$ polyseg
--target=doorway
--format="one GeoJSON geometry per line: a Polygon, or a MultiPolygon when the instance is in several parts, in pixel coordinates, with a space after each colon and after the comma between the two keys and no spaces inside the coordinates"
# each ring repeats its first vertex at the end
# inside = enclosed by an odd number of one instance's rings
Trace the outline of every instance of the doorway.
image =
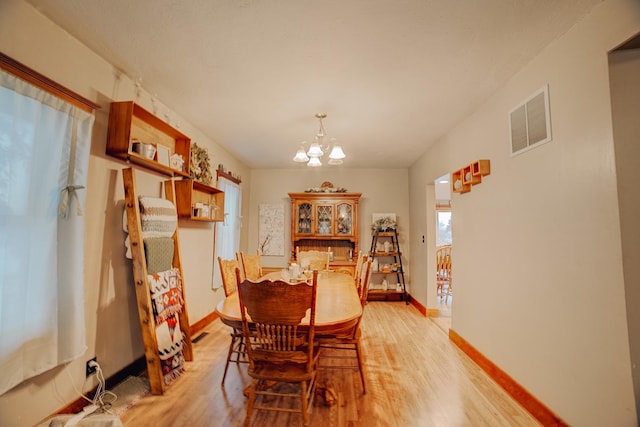
{"type": "MultiPolygon", "coordinates": [[[[434,180],[435,190],[435,234],[436,254],[439,248],[453,247],[452,230],[452,224],[453,216],[451,202],[451,193],[450,174],[446,174],[434,180]]],[[[443,282],[442,286],[438,286],[437,299],[438,316],[440,320],[439,324],[444,323],[443,327],[447,333],[451,323],[453,296],[452,284],[449,280],[448,284],[443,282]]],[[[437,272],[439,267],[436,266],[434,270],[437,272]]]]}

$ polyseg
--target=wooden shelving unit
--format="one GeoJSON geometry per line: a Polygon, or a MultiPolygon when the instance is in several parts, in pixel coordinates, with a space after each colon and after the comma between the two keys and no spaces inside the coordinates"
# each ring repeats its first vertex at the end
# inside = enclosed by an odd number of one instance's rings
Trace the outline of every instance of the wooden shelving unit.
{"type": "Polygon", "coordinates": [[[224,221],[224,192],[214,187],[209,186],[193,179],[174,180],[176,195],[176,207],[179,218],[208,222],[217,222],[224,221]],[[199,204],[202,207],[198,208],[199,204]]]}
{"type": "Polygon", "coordinates": [[[483,176],[490,174],[490,160],[478,160],[462,168],[452,172],[451,187],[452,192],[462,194],[471,191],[472,186],[481,183],[483,176]]]}
{"type": "Polygon", "coordinates": [[[234,183],[239,185],[242,181],[229,173],[219,169],[218,170],[217,168],[216,173],[217,178],[222,177],[223,177],[234,183]]]}
{"type": "Polygon", "coordinates": [[[191,144],[191,139],[182,133],[132,101],[112,102],[110,108],[108,131],[106,149],[106,154],[120,159],[132,164],[169,176],[189,176],[189,171],[191,144]],[[169,158],[174,154],[180,155],[184,161],[182,170],[174,169],[168,164],[164,164],[158,161],[158,153],[152,158],[145,157],[133,151],[132,146],[133,141],[138,141],[167,149],[169,153],[169,158]]]}
{"type": "Polygon", "coordinates": [[[377,261],[378,269],[372,271],[372,277],[368,294],[368,300],[396,301],[400,300],[404,300],[409,304],[409,299],[407,294],[398,235],[397,230],[389,231],[384,231],[374,230],[372,236],[372,242],[370,252],[370,259],[377,261]],[[386,280],[387,277],[392,277],[396,280],[392,288],[382,289],[378,288],[380,280],[386,280]],[[378,244],[385,241],[390,250],[379,251],[378,244]],[[388,264],[388,269],[382,267],[388,264]]]}

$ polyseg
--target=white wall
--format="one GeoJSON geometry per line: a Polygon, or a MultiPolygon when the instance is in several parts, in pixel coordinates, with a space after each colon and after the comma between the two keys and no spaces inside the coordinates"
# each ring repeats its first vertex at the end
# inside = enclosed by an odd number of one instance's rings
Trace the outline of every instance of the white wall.
{"type": "MultiPolygon", "coordinates": [[[[491,160],[491,174],[469,193],[453,195],[455,304],[452,328],[570,425],[591,426],[627,426],[638,425],[631,376],[624,288],[609,91],[607,52],[640,30],[640,4],[630,0],[610,0],[596,7],[590,15],[551,45],[477,111],[456,126],[410,168],[410,190],[412,230],[418,231],[426,214],[425,186],[447,171],[453,171],[479,158],[491,160]],[[546,83],[549,87],[553,141],[519,156],[509,157],[508,111],[546,83]]],[[[428,249],[416,242],[412,244],[415,289],[420,274],[434,274],[429,269],[417,271],[415,257],[423,257],[428,249]]],[[[414,289],[414,295],[432,305],[427,290],[414,289]]]]}
{"type": "MultiPolygon", "coordinates": [[[[77,389],[83,388],[85,361],[96,356],[107,378],[144,355],[132,281],[131,262],[124,257],[122,224],[123,188],[121,170],[126,164],[105,155],[109,103],[118,100],[134,100],[151,111],[153,107],[149,93],[143,93],[138,100],[135,96],[135,84],[126,76],[119,76],[113,67],[21,0],[1,0],[0,5],[0,51],[100,105],[101,109],[97,111],[92,141],[87,189],[85,261],[85,311],[88,351],[84,357],[25,382],[0,397],[0,425],[7,427],[32,425],[78,398],[77,389]]],[[[189,316],[192,324],[214,311],[216,302],[224,296],[222,291],[214,292],[211,288],[213,258],[213,225],[197,225],[180,220],[180,241],[189,316]]],[[[160,105],[161,118],[167,111],[173,124],[199,144],[208,148],[212,165],[222,164],[246,178],[243,187],[250,185],[248,169],[166,106],[160,105]]],[[[137,174],[137,189],[140,194],[161,196],[161,183],[167,178],[140,170],[137,174]]],[[[85,391],[96,385],[88,380],[85,391]]],[[[241,240],[246,244],[246,233],[241,240]]]]}
{"type": "Polygon", "coordinates": [[[368,252],[371,244],[371,231],[372,213],[393,212],[397,214],[400,243],[403,254],[403,265],[406,271],[405,279],[408,283],[411,272],[408,263],[410,252],[408,243],[411,238],[408,210],[409,203],[408,194],[408,171],[404,169],[381,170],[373,169],[347,169],[335,167],[312,169],[304,165],[300,168],[291,170],[257,169],[251,171],[251,182],[249,206],[249,214],[250,220],[248,234],[253,238],[248,243],[249,252],[253,252],[258,248],[259,226],[259,204],[285,204],[285,255],[281,257],[263,257],[263,266],[282,267],[287,265],[291,248],[290,241],[291,235],[289,226],[291,217],[289,192],[304,192],[307,188],[318,187],[325,181],[333,182],[334,187],[344,187],[349,192],[362,193],[359,205],[359,245],[362,252],[368,252]]]}
{"type": "Polygon", "coordinates": [[[635,390],[636,408],[640,407],[640,311],[636,309],[640,303],[640,265],[637,261],[640,257],[640,226],[638,222],[640,215],[640,195],[637,184],[640,180],[640,169],[637,164],[640,157],[640,122],[638,118],[640,114],[640,49],[615,52],[610,55],[610,75],[612,98],[612,113],[613,119],[617,178],[619,199],[623,261],[628,326],[635,390]]]}

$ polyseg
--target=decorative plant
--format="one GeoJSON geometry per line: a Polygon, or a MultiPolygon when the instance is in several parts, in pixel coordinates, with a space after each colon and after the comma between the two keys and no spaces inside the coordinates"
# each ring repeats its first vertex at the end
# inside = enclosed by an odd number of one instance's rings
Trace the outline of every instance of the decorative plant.
{"type": "Polygon", "coordinates": [[[377,219],[376,219],[372,225],[372,229],[375,230],[384,232],[385,231],[395,230],[397,226],[396,220],[389,217],[382,217],[377,219]]]}
{"type": "Polygon", "coordinates": [[[211,184],[212,177],[208,152],[206,148],[200,147],[193,141],[191,148],[190,171],[191,175],[194,179],[207,185],[211,184]]]}
{"type": "Polygon", "coordinates": [[[336,187],[334,188],[333,184],[330,182],[326,181],[325,180],[320,187],[314,187],[306,189],[305,192],[310,193],[343,193],[347,192],[347,189],[342,187],[336,187]]]}

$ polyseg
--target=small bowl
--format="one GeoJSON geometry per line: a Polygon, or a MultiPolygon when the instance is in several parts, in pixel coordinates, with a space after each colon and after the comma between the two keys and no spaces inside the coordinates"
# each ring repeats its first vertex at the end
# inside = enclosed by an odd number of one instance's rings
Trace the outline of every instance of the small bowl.
{"type": "Polygon", "coordinates": [[[153,159],[155,155],[156,151],[156,147],[152,144],[149,144],[145,143],[143,144],[142,145],[142,149],[140,154],[144,157],[148,158],[149,159],[153,159]]]}

